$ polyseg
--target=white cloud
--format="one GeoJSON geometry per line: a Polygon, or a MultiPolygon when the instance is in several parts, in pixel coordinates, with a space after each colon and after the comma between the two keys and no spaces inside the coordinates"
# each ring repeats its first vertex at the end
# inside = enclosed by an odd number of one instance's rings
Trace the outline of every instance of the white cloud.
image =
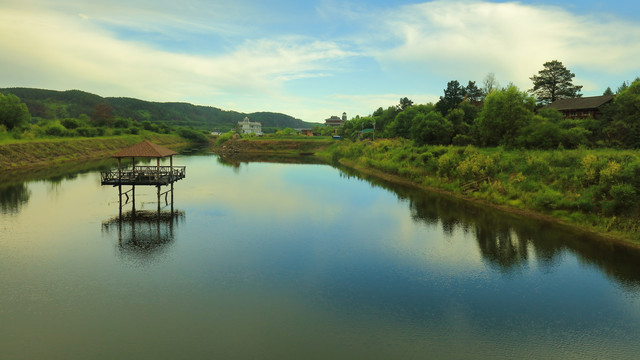
{"type": "MultiPolygon", "coordinates": [[[[489,72],[499,68],[498,75],[526,88],[530,86],[529,77],[541,69],[544,62],[557,59],[563,62],[568,68],[577,67],[614,72],[638,69],[637,60],[640,56],[640,26],[636,23],[623,22],[591,16],[580,16],[572,14],[558,7],[525,5],[516,2],[498,3],[475,1],[435,1],[426,3],[404,6],[387,14],[382,31],[392,35],[385,43],[394,45],[380,49],[375,43],[370,45],[370,52],[384,64],[404,63],[417,71],[445,74],[451,78],[480,80],[489,72]]],[[[384,65],[387,69],[393,65],[384,65]]]]}
{"type": "Polygon", "coordinates": [[[0,0],[0,86],[28,86],[63,90],[75,88],[107,96],[128,96],[157,101],[186,101],[245,112],[264,111],[283,112],[308,121],[320,121],[333,114],[367,115],[379,107],[395,105],[405,95],[417,103],[434,102],[450,79],[481,81],[491,71],[503,85],[511,81],[523,89],[531,88],[530,77],[542,68],[544,62],[556,59],[576,73],[576,82],[596,91],[608,74],[631,79],[638,75],[640,52],[640,25],[607,17],[575,15],[559,7],[526,5],[516,2],[458,1],[436,1],[402,6],[343,4],[333,1],[320,1],[313,14],[289,13],[287,8],[273,8],[253,0],[240,0],[232,3],[191,0],[181,2],[138,0],[88,1],[0,0]],[[302,30],[296,26],[309,19],[313,20],[302,30]]]}
{"type": "Polygon", "coordinates": [[[2,76],[12,86],[33,86],[60,89],[77,88],[98,93],[105,96],[135,96],[150,100],[173,101],[208,94],[212,96],[237,93],[242,95],[257,94],[266,97],[278,96],[284,82],[295,79],[329,76],[333,66],[331,62],[356,55],[352,52],[344,50],[337,43],[289,36],[272,39],[246,40],[226,54],[209,56],[184,54],[160,50],[143,43],[121,40],[92,22],[84,20],[86,16],[71,15],[48,11],[30,11],[26,13],[19,10],[4,9],[0,14],[0,32],[7,35],[0,37],[0,46],[5,54],[0,61],[3,69],[12,71],[14,76],[2,76]]]}

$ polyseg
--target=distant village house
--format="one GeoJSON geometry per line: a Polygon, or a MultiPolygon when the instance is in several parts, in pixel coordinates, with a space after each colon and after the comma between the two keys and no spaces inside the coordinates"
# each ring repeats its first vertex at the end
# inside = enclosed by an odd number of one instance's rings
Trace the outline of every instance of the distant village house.
{"type": "Polygon", "coordinates": [[[262,134],[261,127],[261,123],[257,122],[251,122],[248,117],[245,117],[243,121],[242,122],[238,122],[240,129],[241,134],[250,134],[252,133],[261,136],[262,134]]]}
{"type": "Polygon", "coordinates": [[[548,108],[552,108],[560,111],[565,119],[571,119],[596,118],[601,114],[601,110],[603,106],[609,103],[614,99],[614,95],[605,95],[601,96],[570,98],[556,100],[547,106],[548,108]]]}
{"type": "Polygon", "coordinates": [[[340,118],[337,116],[332,116],[329,118],[325,120],[325,125],[328,126],[336,126],[336,127],[344,125],[347,119],[347,115],[345,111],[344,113],[343,111],[342,118],[340,118]]]}

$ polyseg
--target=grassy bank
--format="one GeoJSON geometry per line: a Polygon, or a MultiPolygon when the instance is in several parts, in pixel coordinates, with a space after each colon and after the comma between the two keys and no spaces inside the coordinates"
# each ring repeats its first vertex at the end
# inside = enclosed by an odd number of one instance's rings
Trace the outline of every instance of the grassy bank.
{"type": "Polygon", "coordinates": [[[24,141],[18,141],[0,144],[0,168],[3,172],[7,171],[40,168],[67,162],[98,159],[107,157],[118,150],[146,139],[163,146],[174,148],[187,145],[187,140],[177,135],[154,134],[145,136],[135,135],[130,135],[114,137],[94,138],[67,138],[24,141]]]}
{"type": "Polygon", "coordinates": [[[212,145],[213,151],[222,155],[245,154],[267,154],[290,155],[294,156],[299,155],[309,155],[325,151],[335,142],[331,138],[323,137],[289,136],[281,137],[266,137],[262,138],[254,137],[250,137],[239,139],[230,139],[218,138],[212,145]]]}
{"type": "Polygon", "coordinates": [[[350,166],[380,172],[425,187],[447,192],[461,197],[528,214],[548,217],[567,224],[580,227],[640,245],[640,152],[631,150],[589,149],[540,151],[532,150],[505,150],[501,148],[485,148],[442,146],[415,146],[412,141],[399,139],[370,142],[354,142],[346,141],[333,145],[324,155],[328,161],[338,161],[350,166]]]}

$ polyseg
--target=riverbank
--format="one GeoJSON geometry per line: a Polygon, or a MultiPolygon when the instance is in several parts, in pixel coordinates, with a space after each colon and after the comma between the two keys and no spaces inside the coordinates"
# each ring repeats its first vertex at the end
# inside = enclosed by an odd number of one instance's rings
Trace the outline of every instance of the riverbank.
{"type": "Polygon", "coordinates": [[[638,247],[640,242],[640,152],[605,149],[590,150],[586,149],[542,151],[526,151],[489,148],[431,146],[417,147],[410,141],[399,139],[370,142],[341,142],[333,146],[323,155],[328,161],[337,162],[349,167],[394,181],[406,182],[430,191],[444,192],[454,196],[531,217],[536,217],[578,228],[638,247]]]}
{"type": "Polygon", "coordinates": [[[21,171],[45,168],[51,166],[65,163],[99,159],[108,157],[116,151],[144,140],[148,140],[163,146],[175,149],[183,147],[189,144],[186,140],[176,135],[155,134],[150,136],[141,136],[131,135],[115,137],[95,138],[68,138],[19,142],[0,144],[0,168],[3,172],[8,171],[21,171]]]}
{"type": "Polygon", "coordinates": [[[331,138],[305,137],[298,136],[295,138],[250,138],[246,139],[238,138],[229,140],[219,144],[212,142],[211,147],[213,152],[227,159],[244,158],[248,155],[256,155],[267,154],[289,156],[310,156],[327,151],[329,147],[335,143],[331,138]]]}

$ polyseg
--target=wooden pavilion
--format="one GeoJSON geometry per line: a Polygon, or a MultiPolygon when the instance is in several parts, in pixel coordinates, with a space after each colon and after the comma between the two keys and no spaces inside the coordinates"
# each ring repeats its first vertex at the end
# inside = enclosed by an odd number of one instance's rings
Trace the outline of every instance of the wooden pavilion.
{"type": "Polygon", "coordinates": [[[122,214],[122,195],[126,196],[126,200],[125,205],[129,200],[128,192],[132,193],[133,210],[135,213],[135,185],[157,186],[158,212],[160,211],[160,200],[162,195],[165,195],[165,203],[169,192],[171,195],[171,207],[173,212],[173,183],[185,178],[186,166],[173,166],[173,155],[177,154],[176,152],[148,141],[144,141],[114,153],[112,157],[117,158],[118,164],[118,168],[101,172],[101,185],[118,186],[119,196],[120,214],[122,214]],[[156,166],[136,166],[136,158],[156,158],[156,166]],[[130,169],[122,169],[122,158],[132,158],[132,165],[130,169]],[[169,157],[170,166],[160,166],[160,159],[169,157]],[[132,186],[131,190],[122,193],[122,185],[128,185],[132,186]],[[170,186],[171,189],[161,194],[161,186],[170,186]]]}

